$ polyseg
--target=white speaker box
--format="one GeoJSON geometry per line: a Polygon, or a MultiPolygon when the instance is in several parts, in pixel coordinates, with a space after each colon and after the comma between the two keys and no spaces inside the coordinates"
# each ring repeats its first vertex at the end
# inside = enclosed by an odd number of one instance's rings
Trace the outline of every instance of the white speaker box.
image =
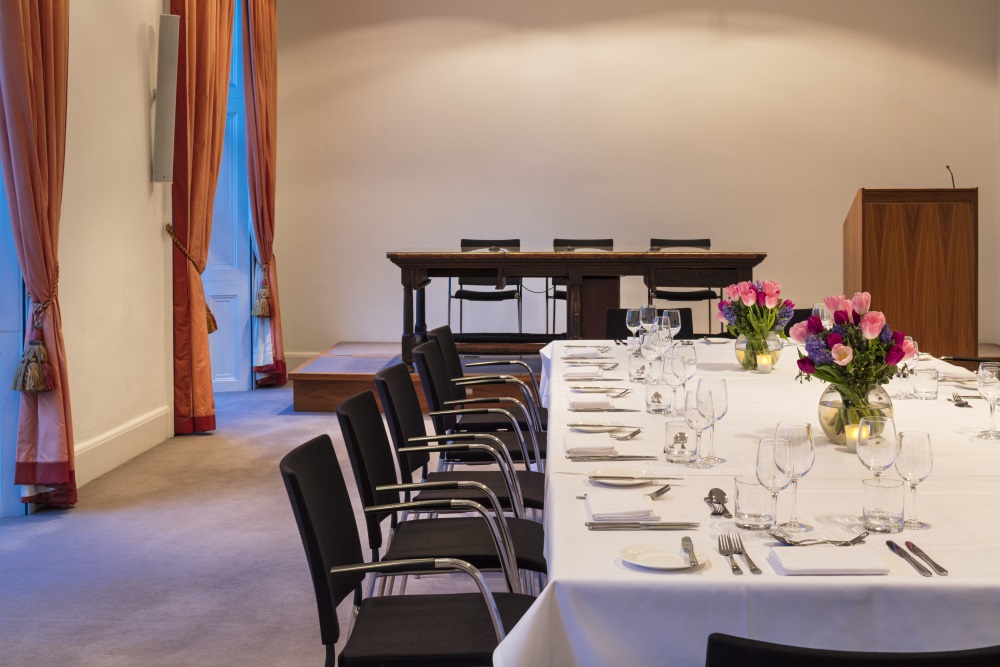
{"type": "Polygon", "coordinates": [[[160,15],[159,24],[157,74],[155,102],[155,122],[153,147],[152,178],[153,182],[172,182],[176,96],[178,73],[179,15],[160,15]]]}

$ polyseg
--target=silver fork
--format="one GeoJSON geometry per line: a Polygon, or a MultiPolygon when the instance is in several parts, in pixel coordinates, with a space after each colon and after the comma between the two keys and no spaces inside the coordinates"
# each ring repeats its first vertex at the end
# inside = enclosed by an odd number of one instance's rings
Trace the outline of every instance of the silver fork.
{"type": "Polygon", "coordinates": [[[706,499],[706,502],[710,505],[711,509],[711,516],[724,516],[725,512],[724,505],[719,503],[714,503],[706,499]]]}
{"type": "Polygon", "coordinates": [[[727,536],[733,543],[736,552],[744,557],[750,570],[754,574],[762,574],[762,570],[755,564],[747,553],[742,542],[741,536],[737,533],[733,534],[727,534],[727,536]]]}
{"type": "Polygon", "coordinates": [[[613,433],[609,433],[610,437],[615,440],[620,441],[625,441],[630,440],[638,435],[643,429],[640,427],[626,434],[620,435],[613,433]]]}
{"type": "Polygon", "coordinates": [[[645,494],[652,499],[655,499],[668,492],[671,488],[671,484],[667,484],[662,487],[652,492],[645,494]]]}
{"type": "Polygon", "coordinates": [[[733,574],[742,576],[743,572],[733,555],[735,552],[735,546],[729,543],[729,541],[726,535],[721,532],[718,537],[718,549],[721,555],[728,556],[733,574]]]}
{"type": "Polygon", "coordinates": [[[633,390],[630,388],[625,388],[619,392],[610,394],[609,397],[612,398],[619,398],[625,396],[633,390]]]}

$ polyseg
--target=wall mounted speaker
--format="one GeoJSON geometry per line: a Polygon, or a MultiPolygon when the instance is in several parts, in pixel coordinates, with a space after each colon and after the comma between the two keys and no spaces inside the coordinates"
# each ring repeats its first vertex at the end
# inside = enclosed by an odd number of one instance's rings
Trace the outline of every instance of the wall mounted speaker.
{"type": "Polygon", "coordinates": [[[172,182],[172,176],[177,82],[178,76],[178,60],[179,16],[166,14],[159,17],[157,76],[155,92],[155,121],[153,147],[152,178],[153,182],[172,182]]]}

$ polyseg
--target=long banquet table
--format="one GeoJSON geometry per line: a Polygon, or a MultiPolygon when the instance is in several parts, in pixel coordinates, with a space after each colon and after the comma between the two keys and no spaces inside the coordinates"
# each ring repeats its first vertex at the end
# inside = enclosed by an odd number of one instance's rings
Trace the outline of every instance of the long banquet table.
{"type": "MultiPolygon", "coordinates": [[[[569,413],[570,383],[561,377],[570,368],[562,358],[566,343],[556,342],[543,350],[543,398],[550,409],[545,521],[549,582],[534,605],[496,650],[495,666],[704,665],[707,636],[714,631],[797,646],[875,651],[930,651],[1000,645],[1000,444],[979,440],[974,436],[989,423],[986,401],[971,399],[973,408],[959,408],[945,399],[954,391],[975,395],[975,389],[942,383],[938,400],[894,400],[897,429],[930,432],[934,456],[934,471],[918,488],[918,515],[933,528],[886,536],[873,534],[866,540],[892,570],[886,576],[780,576],[767,559],[774,541],[751,531],[738,531],[763,575],[751,575],[742,557],[736,556],[746,574],[736,577],[715,548],[718,533],[736,530],[733,520],[712,516],[703,498],[711,487],[725,488],[732,504],[734,475],[752,473],[757,441],[772,434],[777,420],[810,420],[816,430],[816,465],[799,484],[798,516],[819,534],[838,536],[860,532],[861,479],[871,476],[855,455],[827,440],[817,425],[817,403],[823,383],[796,383],[795,347],[788,347],[771,375],[744,371],[736,363],[732,346],[697,342],[698,377],[724,377],[728,384],[729,410],[716,429],[716,453],[729,460],[710,470],[696,470],[663,461],[592,463],[567,461],[563,447],[569,421],[607,421],[644,426],[636,440],[616,443],[620,454],[662,453],[666,417],[639,412],[569,413]],[[695,531],[591,532],[584,526],[586,510],[578,496],[599,490],[586,477],[589,469],[641,467],[652,473],[685,477],[654,503],[664,521],[701,521],[695,531]],[[689,571],[647,571],[622,562],[618,550],[635,543],[678,544],[682,535],[692,535],[697,550],[708,554],[709,563],[689,571]],[[923,577],[884,545],[888,536],[901,545],[911,539],[951,573],[947,576],[923,577]]],[[[603,375],[624,380],[577,383],[627,386],[626,348],[612,345],[610,353],[622,364],[603,375]]],[[[617,407],[643,408],[643,385],[632,385],[636,391],[614,401],[617,407]]],[[[968,372],[938,360],[924,360],[920,365],[958,373],[968,372]]],[[[790,501],[788,490],[779,495],[779,522],[788,518],[790,501]]]]}

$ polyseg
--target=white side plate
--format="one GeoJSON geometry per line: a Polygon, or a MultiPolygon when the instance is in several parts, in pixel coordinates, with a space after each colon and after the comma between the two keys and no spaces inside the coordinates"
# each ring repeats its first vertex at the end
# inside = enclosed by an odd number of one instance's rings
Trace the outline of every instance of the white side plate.
{"type": "MultiPolygon", "coordinates": [[[[625,546],[619,553],[623,561],[643,568],[657,570],[683,570],[692,568],[684,551],[679,545],[674,549],[661,543],[644,543],[625,546]]],[[[699,550],[695,549],[699,567],[708,561],[708,554],[699,550]]]]}

